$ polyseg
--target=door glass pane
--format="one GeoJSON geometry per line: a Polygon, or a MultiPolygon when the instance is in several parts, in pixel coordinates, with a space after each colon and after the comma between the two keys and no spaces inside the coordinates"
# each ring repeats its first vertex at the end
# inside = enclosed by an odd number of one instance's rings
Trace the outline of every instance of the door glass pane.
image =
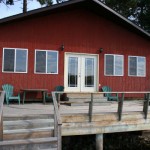
{"type": "Polygon", "coordinates": [[[94,58],[85,58],[85,87],[94,87],[94,58]]]}
{"type": "Polygon", "coordinates": [[[76,57],[69,57],[68,64],[68,87],[77,87],[78,83],[77,76],[78,78],[78,58],[76,57]]]}

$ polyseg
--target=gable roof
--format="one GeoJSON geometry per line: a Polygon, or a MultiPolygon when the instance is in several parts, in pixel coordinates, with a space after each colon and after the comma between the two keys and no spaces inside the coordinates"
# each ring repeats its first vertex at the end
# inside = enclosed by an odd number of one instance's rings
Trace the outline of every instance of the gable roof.
{"type": "Polygon", "coordinates": [[[113,10],[101,2],[97,0],[70,0],[70,1],[55,5],[48,7],[46,7],[30,11],[29,11],[26,13],[24,13],[16,15],[2,19],[0,19],[0,24],[8,23],[13,21],[37,16],[41,16],[50,13],[54,13],[60,11],[67,10],[65,9],[70,9],[75,7],[86,8],[98,14],[99,15],[106,17],[113,21],[122,25],[123,26],[124,26],[130,30],[135,32],[149,39],[150,39],[150,34],[132,22],[118,13],[113,10]]]}

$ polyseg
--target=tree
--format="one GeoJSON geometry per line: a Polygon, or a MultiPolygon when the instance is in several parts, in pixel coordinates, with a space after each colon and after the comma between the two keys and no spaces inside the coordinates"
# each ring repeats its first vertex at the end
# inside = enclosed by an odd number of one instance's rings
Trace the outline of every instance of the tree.
{"type": "MultiPolygon", "coordinates": [[[[53,4],[53,0],[36,0],[42,5],[51,6],[53,4]]],[[[15,1],[13,0],[5,0],[7,1],[3,0],[0,0],[0,3],[3,3],[7,5],[14,5],[15,1]]],[[[27,1],[29,0],[23,0],[23,13],[26,13],[27,11],[27,1]]],[[[20,0],[18,0],[18,1],[19,1],[20,0]]]]}
{"type": "MultiPolygon", "coordinates": [[[[53,0],[36,0],[42,5],[51,6],[53,4],[53,0]]],[[[16,1],[12,0],[5,0],[7,1],[4,0],[0,0],[0,3],[3,3],[7,5],[14,5],[14,2],[16,1]]],[[[27,11],[27,1],[29,0],[23,0],[23,13],[26,13],[27,11]]],[[[67,1],[65,0],[56,0],[57,5],[59,3],[61,3],[67,1]]],[[[19,1],[20,0],[18,0],[18,1],[19,1]]]]}
{"type": "Polygon", "coordinates": [[[150,0],[98,0],[104,3],[111,8],[122,15],[130,20],[134,23],[136,24],[145,30],[149,32],[150,32],[150,0]]]}

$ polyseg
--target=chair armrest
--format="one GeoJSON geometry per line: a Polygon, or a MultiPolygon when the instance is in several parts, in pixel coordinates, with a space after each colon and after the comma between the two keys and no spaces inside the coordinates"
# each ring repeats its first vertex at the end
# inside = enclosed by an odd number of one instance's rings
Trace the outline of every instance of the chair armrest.
{"type": "Polygon", "coordinates": [[[116,93],[116,97],[118,97],[118,93],[116,93]]]}

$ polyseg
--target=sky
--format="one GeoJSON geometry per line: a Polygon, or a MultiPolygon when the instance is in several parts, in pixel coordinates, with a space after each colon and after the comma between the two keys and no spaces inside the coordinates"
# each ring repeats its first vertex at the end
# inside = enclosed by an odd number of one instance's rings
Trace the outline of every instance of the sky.
{"type": "MultiPolygon", "coordinates": [[[[14,5],[10,5],[6,6],[5,4],[1,3],[0,4],[0,19],[10,16],[17,14],[22,13],[22,6],[23,8],[22,4],[23,6],[22,0],[15,0],[14,5]]],[[[43,7],[45,6],[41,6],[36,0],[28,0],[28,11],[39,8],[43,7]]],[[[54,4],[56,3],[55,0],[54,0],[54,4]]]]}

